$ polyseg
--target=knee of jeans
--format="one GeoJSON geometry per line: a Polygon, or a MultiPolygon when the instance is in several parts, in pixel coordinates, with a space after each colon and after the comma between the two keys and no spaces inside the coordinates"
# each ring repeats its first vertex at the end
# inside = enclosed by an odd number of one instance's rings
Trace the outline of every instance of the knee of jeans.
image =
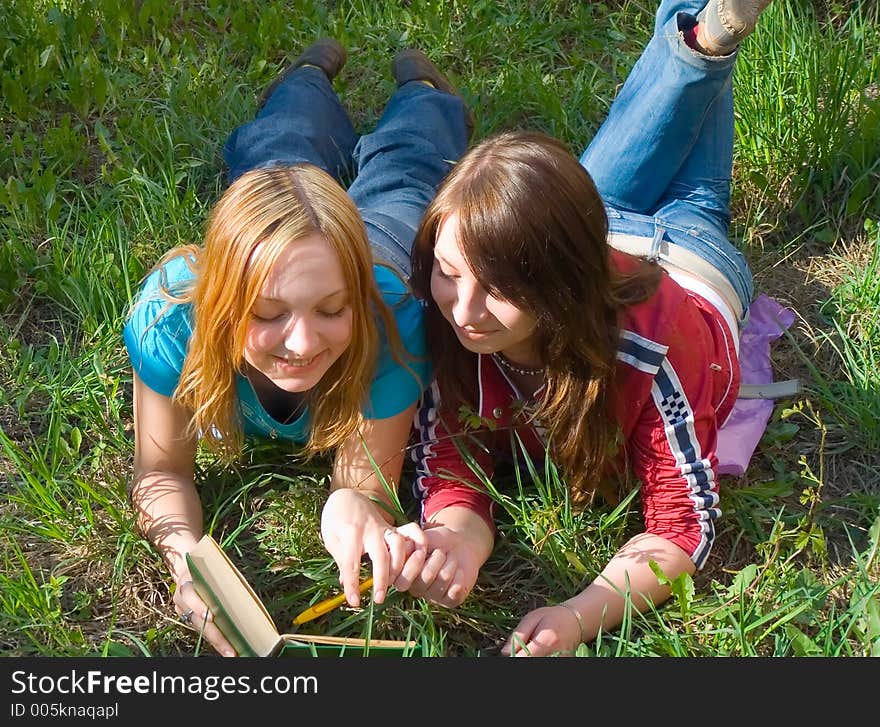
{"type": "Polygon", "coordinates": [[[403,279],[407,280],[411,274],[411,251],[415,235],[415,228],[392,218],[366,210],[362,212],[374,258],[379,261],[390,264],[402,274],[403,279]]]}
{"type": "Polygon", "coordinates": [[[375,205],[358,206],[365,223],[371,223],[382,229],[399,244],[405,246],[409,245],[414,238],[429,201],[420,194],[410,198],[400,198],[393,203],[383,203],[375,205]]]}

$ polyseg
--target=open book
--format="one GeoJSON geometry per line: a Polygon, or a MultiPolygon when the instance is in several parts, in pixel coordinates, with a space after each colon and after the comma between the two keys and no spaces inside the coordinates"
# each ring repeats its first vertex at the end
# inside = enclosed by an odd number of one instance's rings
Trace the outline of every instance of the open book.
{"type": "Polygon", "coordinates": [[[261,600],[223,550],[210,535],[206,534],[186,557],[197,593],[211,611],[216,625],[240,656],[314,655],[374,656],[421,656],[421,649],[415,641],[403,641],[292,634],[280,634],[261,600]]]}

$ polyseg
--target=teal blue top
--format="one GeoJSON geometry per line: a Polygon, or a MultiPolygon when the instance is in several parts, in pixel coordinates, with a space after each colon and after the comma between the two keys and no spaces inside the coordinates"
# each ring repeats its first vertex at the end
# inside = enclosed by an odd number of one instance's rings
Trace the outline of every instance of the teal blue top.
{"type": "MultiPolygon", "coordinates": [[[[162,271],[156,270],[146,279],[123,329],[123,338],[134,370],[147,387],[169,398],[177,387],[193,329],[191,304],[172,304],[158,291],[162,271]]],[[[363,410],[366,419],[382,419],[396,415],[418,400],[431,375],[427,354],[423,325],[423,304],[408,293],[405,285],[393,271],[383,266],[374,265],[374,276],[383,299],[393,312],[404,347],[414,357],[407,362],[419,379],[393,359],[383,328],[380,323],[381,343],[376,371],[363,410]]],[[[295,421],[283,424],[273,419],[260,403],[248,379],[240,373],[235,376],[239,409],[245,435],[276,437],[300,443],[307,442],[309,431],[309,412],[307,408],[295,421]]],[[[171,260],[163,266],[169,291],[179,290],[195,277],[182,256],[171,260]]]]}

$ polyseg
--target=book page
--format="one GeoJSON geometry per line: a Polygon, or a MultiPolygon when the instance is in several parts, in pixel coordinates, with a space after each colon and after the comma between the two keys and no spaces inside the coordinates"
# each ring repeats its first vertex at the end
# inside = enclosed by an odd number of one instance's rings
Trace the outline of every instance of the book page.
{"type": "Polygon", "coordinates": [[[351,656],[355,657],[372,656],[422,656],[422,647],[415,641],[404,641],[381,639],[372,639],[368,641],[360,638],[313,635],[283,634],[281,638],[283,643],[279,656],[351,656]]]}

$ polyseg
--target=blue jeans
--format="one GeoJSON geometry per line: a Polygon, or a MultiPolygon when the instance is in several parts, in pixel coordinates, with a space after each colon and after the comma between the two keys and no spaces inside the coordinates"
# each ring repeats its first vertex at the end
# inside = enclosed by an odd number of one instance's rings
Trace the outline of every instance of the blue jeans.
{"type": "Polygon", "coordinates": [[[467,147],[468,137],[464,100],[419,82],[409,82],[396,89],[374,131],[359,137],[325,73],[314,67],[303,67],[290,74],[273,92],[253,122],[243,124],[232,132],[223,149],[230,183],[246,171],[263,166],[310,163],[323,169],[339,181],[355,176],[347,191],[363,217],[375,260],[395,267],[405,281],[411,274],[411,249],[416,229],[439,184],[467,147]]]}
{"type": "Polygon", "coordinates": [[[744,256],[728,239],[730,191],[734,125],[733,115],[732,76],[736,53],[722,57],[707,57],[688,47],[681,32],[694,26],[696,13],[705,5],[705,0],[663,0],[656,16],[655,32],[614,101],[604,123],[581,157],[581,164],[588,170],[605,202],[611,231],[666,241],[694,252],[725,274],[743,304],[743,324],[754,293],[752,277],[744,256]]]}

